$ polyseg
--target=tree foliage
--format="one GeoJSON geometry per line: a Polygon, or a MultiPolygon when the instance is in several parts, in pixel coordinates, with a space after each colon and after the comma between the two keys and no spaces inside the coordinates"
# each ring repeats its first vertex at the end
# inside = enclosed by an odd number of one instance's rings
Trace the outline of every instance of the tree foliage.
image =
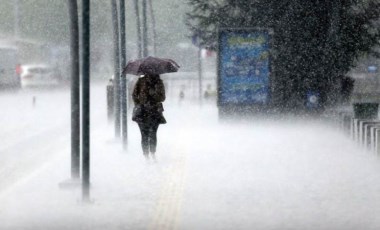
{"type": "Polygon", "coordinates": [[[347,73],[355,64],[355,60],[364,54],[379,56],[378,47],[380,43],[380,28],[379,24],[380,10],[380,3],[376,0],[316,0],[312,1],[296,0],[253,0],[249,1],[241,0],[188,0],[193,9],[188,13],[187,24],[192,32],[200,35],[202,45],[216,50],[216,43],[217,29],[223,27],[257,27],[272,28],[274,31],[272,52],[274,69],[273,73],[275,78],[273,85],[274,102],[289,107],[302,106],[307,91],[314,90],[320,91],[324,104],[334,101],[334,94],[339,76],[347,73]]]}

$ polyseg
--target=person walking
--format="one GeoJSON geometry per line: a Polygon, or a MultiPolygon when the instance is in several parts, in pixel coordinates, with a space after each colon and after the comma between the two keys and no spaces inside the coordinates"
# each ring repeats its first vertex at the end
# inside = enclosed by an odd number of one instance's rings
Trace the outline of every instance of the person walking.
{"type": "Polygon", "coordinates": [[[133,121],[137,122],[141,133],[141,144],[144,157],[149,160],[149,154],[155,161],[155,157],[157,142],[157,131],[160,124],[165,124],[166,120],[163,115],[163,111],[164,111],[162,102],[166,100],[164,84],[159,75],[145,74],[137,80],[133,90],[132,96],[135,106],[132,117],[133,121]]]}
{"type": "Polygon", "coordinates": [[[157,132],[159,124],[165,124],[166,120],[163,115],[163,111],[164,111],[162,103],[165,99],[165,90],[163,82],[160,78],[160,74],[172,73],[177,72],[180,67],[175,61],[171,59],[148,56],[143,58],[129,61],[125,67],[123,68],[122,75],[130,74],[139,76],[144,75],[138,79],[133,90],[132,97],[135,105],[133,111],[132,120],[138,123],[141,134],[141,144],[144,156],[149,160],[149,153],[155,161],[155,155],[157,143],[157,132]]]}

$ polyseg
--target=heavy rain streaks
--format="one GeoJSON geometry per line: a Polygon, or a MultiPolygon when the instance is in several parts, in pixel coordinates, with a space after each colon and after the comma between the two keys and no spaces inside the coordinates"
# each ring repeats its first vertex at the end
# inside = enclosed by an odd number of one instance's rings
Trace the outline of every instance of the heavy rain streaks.
{"type": "Polygon", "coordinates": [[[359,1],[339,0],[302,1],[188,0],[112,0],[70,1],[79,7],[69,8],[68,1],[32,0],[3,1],[0,7],[0,161],[0,229],[221,229],[379,229],[380,182],[380,121],[378,116],[379,90],[379,29],[380,3],[374,0],[359,1]],[[151,134],[144,136],[141,123],[146,122],[148,130],[156,115],[165,119],[158,127],[156,147],[151,134]],[[132,120],[134,108],[139,104],[147,111],[153,111],[152,120],[132,120]],[[140,59],[149,56],[158,57],[147,66],[140,65],[140,59]],[[145,82],[140,98],[136,98],[138,81],[145,82]],[[83,22],[90,22],[89,32],[83,37],[83,22]],[[89,155],[77,156],[82,149],[88,150],[89,155]],[[88,139],[78,139],[85,131],[88,139]],[[149,78],[157,76],[159,70],[161,80],[149,78]],[[85,118],[89,118],[89,126],[84,126],[85,118]],[[88,12],[91,21],[83,20],[88,12]],[[91,11],[84,10],[89,2],[91,11]],[[89,36],[90,42],[80,40],[89,36]],[[130,69],[127,63],[137,66],[130,69]]]}

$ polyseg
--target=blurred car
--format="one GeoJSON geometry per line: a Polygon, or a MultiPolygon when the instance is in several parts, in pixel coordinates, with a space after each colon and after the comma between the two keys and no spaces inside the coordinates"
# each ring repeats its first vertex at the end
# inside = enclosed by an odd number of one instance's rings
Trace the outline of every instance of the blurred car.
{"type": "Polygon", "coordinates": [[[18,63],[18,52],[17,48],[12,47],[8,46],[1,46],[0,49],[0,88],[20,88],[20,66],[18,63]]]}
{"type": "Polygon", "coordinates": [[[30,87],[46,87],[59,86],[61,82],[62,78],[62,77],[58,70],[48,65],[42,64],[35,64],[31,65],[22,65],[21,70],[21,84],[23,88],[30,87]]]}

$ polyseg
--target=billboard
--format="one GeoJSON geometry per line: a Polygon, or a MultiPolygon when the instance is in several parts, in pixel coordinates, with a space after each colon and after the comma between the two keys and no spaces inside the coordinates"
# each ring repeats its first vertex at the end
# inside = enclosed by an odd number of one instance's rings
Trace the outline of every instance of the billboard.
{"type": "Polygon", "coordinates": [[[218,49],[218,105],[255,105],[259,104],[264,105],[269,102],[270,90],[270,44],[271,34],[270,30],[260,29],[223,29],[219,30],[218,49]]]}

